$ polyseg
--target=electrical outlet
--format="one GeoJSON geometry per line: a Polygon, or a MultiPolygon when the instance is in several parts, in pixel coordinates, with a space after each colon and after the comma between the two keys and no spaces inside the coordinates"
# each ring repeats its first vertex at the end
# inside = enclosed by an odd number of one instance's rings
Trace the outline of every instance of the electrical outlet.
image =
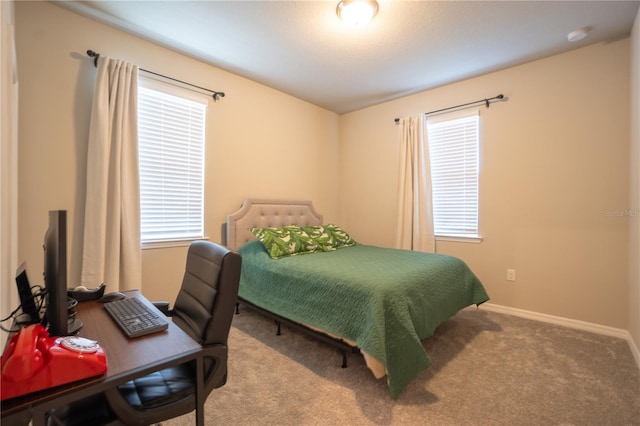
{"type": "Polygon", "coordinates": [[[516,270],[514,269],[507,269],[507,275],[506,277],[507,281],[516,281],[516,270]]]}

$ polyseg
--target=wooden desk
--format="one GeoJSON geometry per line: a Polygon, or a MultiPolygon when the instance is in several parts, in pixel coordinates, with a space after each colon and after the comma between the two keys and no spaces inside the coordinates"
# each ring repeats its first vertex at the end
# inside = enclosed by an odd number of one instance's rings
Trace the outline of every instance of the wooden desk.
{"type": "MultiPolygon", "coordinates": [[[[3,401],[1,408],[3,420],[20,413],[31,412],[34,426],[45,425],[45,413],[54,408],[85,397],[102,392],[107,389],[166,367],[196,360],[198,382],[195,396],[198,401],[203,397],[203,361],[201,355],[201,346],[182,330],[170,321],[169,328],[165,331],[131,339],[126,336],[106,312],[101,302],[91,301],[77,304],[77,315],[85,324],[78,335],[98,341],[107,356],[107,371],[105,375],[69,384],[3,401]]],[[[204,426],[204,414],[199,409],[196,413],[197,425],[204,426]]],[[[127,297],[145,298],[136,290],[126,291],[127,297]]]]}

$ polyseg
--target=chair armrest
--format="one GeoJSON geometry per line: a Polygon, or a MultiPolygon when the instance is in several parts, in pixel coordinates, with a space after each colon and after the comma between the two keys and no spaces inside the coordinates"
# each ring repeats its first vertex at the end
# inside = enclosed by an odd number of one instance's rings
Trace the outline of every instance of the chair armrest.
{"type": "Polygon", "coordinates": [[[151,303],[157,308],[166,316],[172,316],[173,312],[174,311],[169,308],[169,302],[159,301],[151,303]]]}
{"type": "Polygon", "coordinates": [[[212,390],[220,387],[226,384],[228,356],[228,346],[221,344],[214,344],[204,347],[203,348],[201,354],[204,360],[205,376],[205,394],[209,394],[212,390]],[[209,369],[209,375],[207,372],[209,369]]]}

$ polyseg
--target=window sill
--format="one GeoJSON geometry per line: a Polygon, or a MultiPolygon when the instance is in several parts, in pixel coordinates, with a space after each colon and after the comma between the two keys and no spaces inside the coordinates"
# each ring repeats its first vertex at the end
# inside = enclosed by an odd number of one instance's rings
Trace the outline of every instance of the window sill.
{"type": "Polygon", "coordinates": [[[435,237],[436,241],[458,242],[478,244],[482,242],[483,238],[479,236],[448,236],[443,235],[435,237]]]}
{"type": "Polygon", "coordinates": [[[200,240],[209,240],[209,237],[201,237],[203,238],[198,238],[179,240],[160,241],[156,241],[146,242],[141,244],[141,249],[143,250],[168,248],[181,247],[189,246],[192,242],[200,240]]]}

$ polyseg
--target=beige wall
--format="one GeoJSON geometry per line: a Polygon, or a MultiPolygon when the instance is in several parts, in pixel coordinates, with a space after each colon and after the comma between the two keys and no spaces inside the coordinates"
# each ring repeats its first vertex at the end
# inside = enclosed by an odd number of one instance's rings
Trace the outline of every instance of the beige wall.
{"type": "Polygon", "coordinates": [[[394,246],[397,157],[397,129],[393,119],[504,93],[509,100],[481,110],[480,232],[484,238],[481,244],[438,242],[438,252],[459,256],[467,262],[483,281],[494,304],[563,317],[624,329],[628,328],[628,224],[634,218],[607,216],[607,211],[625,211],[629,209],[629,139],[630,41],[625,40],[595,45],[414,95],[341,116],[341,222],[360,242],[388,246],[394,246]],[[517,269],[517,282],[506,282],[506,268],[517,269]]]}
{"type": "Polygon", "coordinates": [[[636,353],[640,352],[640,11],[638,11],[633,30],[631,40],[632,51],[631,80],[631,144],[630,167],[631,172],[630,185],[630,210],[637,214],[630,222],[629,234],[629,331],[636,347],[636,353]]]}
{"type": "MultiPolygon", "coordinates": [[[[244,197],[278,197],[311,199],[328,220],[337,220],[338,115],[251,81],[191,59],[75,14],[50,3],[36,2],[17,2],[16,7],[18,65],[21,89],[19,103],[19,236],[18,259],[27,261],[31,280],[40,284],[43,258],[41,245],[47,224],[47,210],[68,209],[70,286],[79,278],[86,163],[86,149],[95,67],[85,53],[90,48],[104,55],[126,59],[142,67],[202,86],[226,92],[226,97],[209,105],[207,126],[206,201],[206,232],[213,241],[220,241],[220,226],[228,214],[239,207],[244,197]]],[[[149,298],[173,300],[182,277],[186,247],[146,250],[143,254],[143,281],[141,287],[149,298]]]]}

